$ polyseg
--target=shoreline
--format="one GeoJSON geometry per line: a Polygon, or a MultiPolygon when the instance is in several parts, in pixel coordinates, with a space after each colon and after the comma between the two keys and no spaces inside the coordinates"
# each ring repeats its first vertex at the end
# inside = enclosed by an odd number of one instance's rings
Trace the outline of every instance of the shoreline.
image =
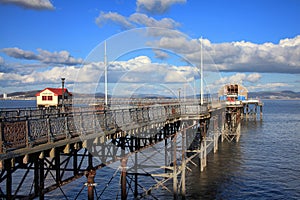
{"type": "Polygon", "coordinates": [[[271,101],[275,100],[273,101],[282,100],[300,100],[300,98],[289,98],[285,99],[260,99],[264,101],[269,100],[273,100],[271,101]]]}

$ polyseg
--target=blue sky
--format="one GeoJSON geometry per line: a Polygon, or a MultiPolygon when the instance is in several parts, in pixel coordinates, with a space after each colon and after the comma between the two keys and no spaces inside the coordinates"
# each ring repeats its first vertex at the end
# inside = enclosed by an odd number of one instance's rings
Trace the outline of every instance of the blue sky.
{"type": "Polygon", "coordinates": [[[300,25],[300,0],[294,0],[178,0],[91,0],[87,1],[47,0],[0,0],[0,93],[41,89],[45,87],[60,87],[60,77],[65,77],[67,86],[70,90],[103,91],[104,51],[103,41],[107,40],[107,50],[109,65],[109,91],[127,94],[131,94],[144,88],[147,93],[156,91],[173,93],[179,88],[190,87],[190,91],[198,91],[199,83],[199,75],[197,69],[200,62],[200,37],[203,37],[202,43],[204,51],[204,66],[207,92],[216,90],[222,85],[228,83],[243,83],[250,91],[273,90],[271,91],[290,90],[300,92],[300,25]],[[145,36],[148,27],[160,36],[149,35],[145,36]],[[168,32],[161,33],[162,28],[167,28],[168,32]]]}

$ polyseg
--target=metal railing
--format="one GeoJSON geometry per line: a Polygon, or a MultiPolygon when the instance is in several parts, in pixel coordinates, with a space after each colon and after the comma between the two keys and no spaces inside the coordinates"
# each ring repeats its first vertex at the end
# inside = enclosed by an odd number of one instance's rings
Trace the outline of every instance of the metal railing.
{"type": "Polygon", "coordinates": [[[41,109],[26,111],[21,110],[1,112],[0,123],[0,154],[16,149],[30,147],[53,142],[60,140],[78,137],[82,135],[97,134],[101,134],[105,135],[112,134],[117,130],[126,131],[141,126],[145,126],[154,123],[166,122],[175,119],[179,120],[181,115],[200,115],[208,112],[207,105],[201,106],[194,101],[189,103],[178,103],[140,106],[134,106],[124,109],[111,109],[95,107],[82,107],[74,108],[66,112],[62,112],[58,109],[41,109]]]}

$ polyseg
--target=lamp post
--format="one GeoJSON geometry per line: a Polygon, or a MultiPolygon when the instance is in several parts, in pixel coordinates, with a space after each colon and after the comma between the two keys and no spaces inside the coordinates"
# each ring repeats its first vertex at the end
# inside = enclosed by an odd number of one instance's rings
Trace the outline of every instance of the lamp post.
{"type": "Polygon", "coordinates": [[[107,60],[106,45],[106,41],[105,39],[104,46],[104,57],[105,73],[105,93],[104,91],[105,95],[105,106],[109,105],[108,104],[108,90],[107,75],[107,60]]]}
{"type": "Polygon", "coordinates": [[[64,111],[64,88],[65,78],[61,78],[62,84],[62,111],[64,111]]]}
{"type": "Polygon", "coordinates": [[[203,92],[204,94],[203,89],[203,52],[202,54],[203,48],[203,40],[201,36],[200,41],[200,55],[201,53],[200,57],[201,61],[200,66],[200,104],[203,105],[203,92]]]}

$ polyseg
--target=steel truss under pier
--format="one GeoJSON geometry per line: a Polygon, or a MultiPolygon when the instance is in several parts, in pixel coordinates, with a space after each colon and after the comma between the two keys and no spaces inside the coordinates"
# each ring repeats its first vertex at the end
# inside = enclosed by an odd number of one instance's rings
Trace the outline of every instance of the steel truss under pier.
{"type": "Polygon", "coordinates": [[[263,112],[263,103],[261,101],[255,100],[248,100],[243,102],[243,113],[242,117],[245,117],[247,121],[248,120],[250,119],[255,120],[257,119],[257,115],[259,112],[259,116],[260,120],[262,120],[263,112]]]}
{"type": "MultiPolygon", "coordinates": [[[[210,112],[210,117],[204,118],[181,120],[175,127],[175,132],[171,132],[171,136],[162,141],[161,145],[156,145],[152,146],[152,151],[146,156],[141,159],[138,157],[139,153],[130,154],[121,160],[121,168],[122,172],[121,177],[121,190],[122,192],[121,199],[133,198],[140,199],[146,196],[151,195],[152,198],[157,199],[155,195],[158,188],[160,188],[168,192],[170,196],[176,199],[180,198],[185,199],[186,195],[185,181],[186,173],[189,173],[191,170],[189,166],[192,165],[199,166],[199,170],[203,171],[207,165],[206,156],[212,149],[215,154],[218,149],[218,143],[226,137],[226,133],[224,130],[225,109],[210,112]],[[144,183],[147,178],[153,181],[153,185],[149,187],[143,185],[137,180],[142,179],[144,183]],[[160,163],[156,162],[156,161],[159,156],[164,157],[160,163]],[[146,171],[152,168],[157,168],[153,171],[146,171]],[[131,160],[131,164],[128,164],[128,160],[131,160]]],[[[164,197],[169,197],[165,193],[164,197]]]]}
{"type": "Polygon", "coordinates": [[[223,137],[228,141],[233,141],[234,139],[238,142],[240,137],[241,131],[241,122],[243,110],[243,106],[227,106],[226,111],[224,127],[224,132],[223,137]]]}
{"type": "Polygon", "coordinates": [[[47,194],[63,196],[67,199],[80,199],[84,198],[93,199],[100,199],[113,193],[107,191],[115,191],[116,199],[142,198],[148,195],[157,198],[155,193],[165,191],[176,199],[180,197],[184,199],[186,194],[185,183],[185,174],[190,170],[189,165],[199,165],[199,170],[203,171],[206,166],[206,156],[212,150],[217,151],[219,141],[227,140],[231,142],[234,138],[238,141],[240,134],[240,120],[243,107],[239,108],[225,108],[221,106],[213,107],[209,105],[201,106],[197,104],[171,104],[173,105],[147,106],[140,108],[116,110],[97,110],[66,113],[56,113],[52,115],[12,118],[8,118],[1,121],[0,178],[1,185],[0,197],[7,199],[28,199],[37,198],[42,199],[47,198],[47,194]],[[82,182],[82,189],[75,195],[70,196],[65,186],[77,181],[82,182]],[[98,181],[96,174],[101,174],[103,170],[98,169],[110,167],[111,176],[105,174],[105,180],[98,181]],[[10,133],[14,134],[15,138],[8,135],[10,133]],[[120,163],[114,169],[115,163],[120,163]],[[160,187],[164,190],[156,190],[160,187]]]}

